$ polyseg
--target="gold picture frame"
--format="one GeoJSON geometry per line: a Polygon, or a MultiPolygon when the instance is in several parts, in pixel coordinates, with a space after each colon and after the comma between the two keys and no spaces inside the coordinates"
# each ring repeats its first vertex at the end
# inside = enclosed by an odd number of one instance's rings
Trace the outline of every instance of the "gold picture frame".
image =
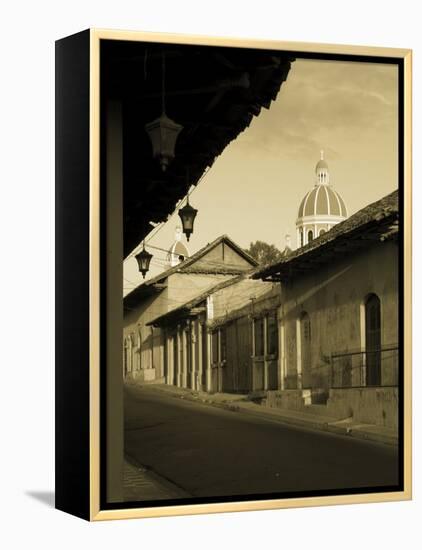
{"type": "Polygon", "coordinates": [[[56,427],[58,438],[56,485],[58,508],[92,521],[134,518],[289,508],[406,500],[412,499],[412,437],[411,372],[412,232],[411,228],[412,128],[412,51],[406,49],[225,38],[98,29],[84,30],[81,46],[75,45],[79,38],[69,37],[57,42],[57,117],[58,201],[57,225],[65,240],[59,239],[57,246],[62,248],[74,238],[85,239],[87,244],[84,258],[58,255],[58,296],[66,292],[65,287],[71,284],[68,272],[72,264],[76,270],[84,270],[85,305],[71,313],[72,304],[59,301],[58,355],[56,365],[58,382],[56,387],[57,403],[56,427]],[[100,252],[104,229],[101,213],[101,182],[100,41],[118,41],[242,48],[325,55],[350,56],[354,58],[395,58],[403,66],[403,93],[401,109],[403,132],[402,140],[403,200],[402,208],[403,232],[403,312],[404,336],[402,347],[404,371],[403,382],[403,419],[402,442],[403,490],[362,494],[346,494],[224,502],[162,505],[143,507],[119,507],[102,509],[100,496],[103,443],[101,437],[102,423],[108,414],[102,402],[101,358],[104,351],[101,346],[101,302],[100,273],[102,266],[100,252]],[[66,202],[62,190],[71,186],[64,173],[68,165],[66,146],[73,137],[63,137],[62,128],[73,123],[76,111],[68,108],[72,99],[63,89],[72,79],[71,73],[81,60],[84,55],[83,83],[80,89],[88,93],[89,109],[81,109],[80,117],[84,119],[82,132],[89,131],[88,151],[85,144],[85,173],[89,181],[81,182],[81,195],[68,190],[70,202],[66,202]],[[79,321],[83,311],[89,311],[89,319],[84,319],[88,329],[81,345],[76,345],[83,360],[77,368],[80,376],[71,379],[66,372],[71,360],[64,357],[70,345],[62,319],[70,314],[73,323],[79,321]],[[86,210],[77,216],[85,216],[85,232],[78,237],[69,234],[63,212],[72,204],[86,210]],[[75,418],[75,404],[69,404],[69,390],[76,392],[73,399],[79,400],[78,391],[83,387],[82,415],[89,415],[78,428],[75,418]],[[78,457],[69,449],[78,439],[82,450],[78,457]],[[78,487],[70,497],[71,486],[76,483],[78,487]],[[82,194],[86,205],[81,207],[82,194]],[[83,266],[74,263],[85,262],[83,266]]]}

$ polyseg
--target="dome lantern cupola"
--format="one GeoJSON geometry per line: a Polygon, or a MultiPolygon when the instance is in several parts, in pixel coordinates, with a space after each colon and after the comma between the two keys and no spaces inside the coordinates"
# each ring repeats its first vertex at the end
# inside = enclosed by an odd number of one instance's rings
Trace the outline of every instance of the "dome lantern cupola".
{"type": "Polygon", "coordinates": [[[347,212],[345,204],[340,195],[335,191],[330,183],[328,164],[324,159],[324,154],[321,150],[321,157],[317,164],[315,169],[316,179],[314,188],[309,191],[302,200],[300,205],[296,222],[298,247],[304,246],[314,239],[328,231],[334,226],[347,218],[347,212]]]}
{"type": "Polygon", "coordinates": [[[315,170],[316,176],[316,185],[324,184],[328,185],[329,183],[329,173],[328,166],[325,160],[324,159],[324,152],[325,151],[321,150],[321,156],[319,161],[316,166],[315,170]]]}

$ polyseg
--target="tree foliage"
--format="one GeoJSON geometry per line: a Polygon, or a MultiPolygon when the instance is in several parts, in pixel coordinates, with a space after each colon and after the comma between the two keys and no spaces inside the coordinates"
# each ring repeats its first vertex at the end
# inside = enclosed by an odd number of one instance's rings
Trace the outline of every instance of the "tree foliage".
{"type": "Polygon", "coordinates": [[[258,263],[262,265],[272,263],[279,261],[282,257],[282,253],[275,245],[266,243],[266,242],[257,240],[256,242],[250,244],[249,248],[245,250],[247,253],[257,260],[258,263]]]}

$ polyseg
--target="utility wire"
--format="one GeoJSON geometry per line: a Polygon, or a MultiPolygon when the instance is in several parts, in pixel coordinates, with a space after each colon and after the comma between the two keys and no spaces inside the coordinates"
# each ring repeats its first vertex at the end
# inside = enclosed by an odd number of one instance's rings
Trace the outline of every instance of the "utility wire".
{"type": "Polygon", "coordinates": [[[152,230],[151,234],[148,238],[143,240],[125,259],[125,261],[136,255],[138,251],[143,245],[144,241],[146,244],[153,239],[167,222],[173,217],[176,212],[180,207],[184,200],[188,198],[199,185],[205,177],[209,172],[211,167],[207,167],[207,168],[203,173],[194,187],[192,185],[192,189],[188,190],[188,191],[176,205],[173,211],[165,222],[161,222],[156,228],[153,228],[157,230],[152,230]]]}

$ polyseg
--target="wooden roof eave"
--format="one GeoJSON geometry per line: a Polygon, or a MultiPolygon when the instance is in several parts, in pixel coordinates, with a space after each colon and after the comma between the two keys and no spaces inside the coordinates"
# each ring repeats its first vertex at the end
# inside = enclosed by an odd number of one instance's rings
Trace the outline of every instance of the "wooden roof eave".
{"type": "Polygon", "coordinates": [[[355,252],[368,247],[368,243],[382,242],[390,238],[395,238],[398,232],[397,224],[388,222],[380,227],[377,223],[371,222],[371,227],[367,227],[367,233],[360,231],[354,236],[353,233],[342,235],[335,239],[326,243],[322,246],[308,252],[276,266],[263,275],[263,280],[273,282],[284,282],[290,280],[293,276],[301,275],[313,269],[321,267],[328,264],[332,260],[340,259],[351,252],[355,252]]]}

